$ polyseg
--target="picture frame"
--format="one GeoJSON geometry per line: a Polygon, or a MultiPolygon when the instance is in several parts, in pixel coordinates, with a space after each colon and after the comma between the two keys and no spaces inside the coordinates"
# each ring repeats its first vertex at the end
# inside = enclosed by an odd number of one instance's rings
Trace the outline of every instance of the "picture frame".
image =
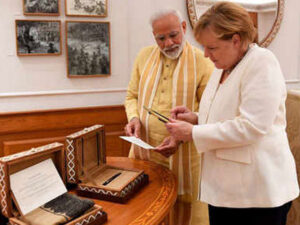
{"type": "Polygon", "coordinates": [[[67,69],[67,77],[88,77],[107,76],[111,74],[111,54],[110,31],[110,22],[90,21],[66,21],[66,47],[67,69]]]}
{"type": "Polygon", "coordinates": [[[23,11],[24,15],[31,16],[59,16],[60,14],[60,5],[59,0],[22,0],[23,2],[23,11]]]}
{"type": "Polygon", "coordinates": [[[65,0],[65,12],[66,16],[83,17],[107,17],[107,0],[65,0]]]}
{"type": "Polygon", "coordinates": [[[15,20],[16,40],[16,50],[18,56],[50,56],[61,55],[62,48],[61,35],[61,22],[58,20],[15,20]]]}

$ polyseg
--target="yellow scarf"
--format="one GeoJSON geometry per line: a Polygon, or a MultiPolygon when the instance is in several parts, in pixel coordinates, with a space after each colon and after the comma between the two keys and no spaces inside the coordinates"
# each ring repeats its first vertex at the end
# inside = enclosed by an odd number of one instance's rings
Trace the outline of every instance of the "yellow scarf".
{"type": "MultiPolygon", "coordinates": [[[[187,42],[186,42],[173,74],[172,107],[183,105],[194,111],[194,104],[196,95],[195,95],[197,86],[196,79],[197,78],[195,61],[196,62],[195,53],[192,46],[187,42]]],[[[157,88],[161,76],[162,66],[162,56],[159,47],[157,46],[150,55],[141,74],[138,97],[138,108],[141,121],[145,126],[142,135],[148,143],[148,121],[149,115],[143,108],[144,104],[147,108],[151,108],[152,104],[157,88]]],[[[186,194],[191,195],[192,190],[191,173],[191,153],[192,143],[181,144],[176,153],[171,157],[170,164],[170,168],[178,178],[178,194],[182,195],[186,194]]],[[[138,148],[134,148],[135,157],[140,159],[149,160],[149,151],[144,151],[138,148]]]]}

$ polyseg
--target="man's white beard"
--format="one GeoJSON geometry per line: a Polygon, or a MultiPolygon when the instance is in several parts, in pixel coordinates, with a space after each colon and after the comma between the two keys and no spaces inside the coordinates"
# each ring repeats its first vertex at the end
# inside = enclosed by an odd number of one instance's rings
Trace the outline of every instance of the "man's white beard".
{"type": "Polygon", "coordinates": [[[162,49],[160,47],[161,52],[168,58],[173,59],[177,59],[180,55],[182,52],[185,42],[184,38],[181,43],[182,44],[175,44],[171,47],[169,47],[162,49]],[[177,48],[177,50],[171,52],[167,52],[168,50],[175,49],[173,48],[177,48]]]}

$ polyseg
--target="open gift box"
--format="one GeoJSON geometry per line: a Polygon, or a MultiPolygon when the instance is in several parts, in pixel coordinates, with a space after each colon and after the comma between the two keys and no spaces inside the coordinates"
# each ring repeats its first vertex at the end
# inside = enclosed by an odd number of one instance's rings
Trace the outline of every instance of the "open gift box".
{"type": "Polygon", "coordinates": [[[113,166],[106,164],[105,139],[105,131],[103,125],[94,125],[94,126],[87,128],[66,137],[66,159],[67,179],[67,183],[77,185],[76,192],[77,190],[78,195],[83,196],[122,203],[124,203],[138,191],[142,187],[148,183],[148,176],[143,170],[122,168],[113,166]]]}
{"type": "MultiPolygon", "coordinates": [[[[27,225],[28,223],[24,218],[20,209],[19,204],[13,193],[11,180],[13,175],[19,172],[22,172],[46,161],[50,162],[53,167],[54,171],[56,167],[58,173],[57,177],[60,181],[62,186],[64,186],[65,178],[65,170],[64,145],[59,143],[50,144],[12,155],[7,156],[0,158],[0,195],[1,199],[0,201],[2,214],[9,219],[10,224],[15,225],[27,225]]],[[[83,224],[96,225],[104,223],[107,219],[107,214],[103,211],[101,206],[95,205],[82,215],[64,224],[71,225],[81,225],[83,224]]]]}

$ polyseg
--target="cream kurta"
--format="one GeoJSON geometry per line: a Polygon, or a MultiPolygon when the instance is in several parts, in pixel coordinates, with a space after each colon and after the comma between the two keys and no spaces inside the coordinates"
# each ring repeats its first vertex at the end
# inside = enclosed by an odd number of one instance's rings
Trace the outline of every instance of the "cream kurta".
{"type": "MultiPolygon", "coordinates": [[[[189,167],[191,171],[184,171],[178,174],[183,180],[191,176],[192,196],[181,196],[181,200],[187,201],[188,199],[189,203],[179,203],[179,205],[172,217],[176,224],[185,225],[183,224],[207,225],[208,221],[207,206],[196,201],[198,190],[198,177],[200,166],[200,157],[195,148],[191,148],[189,167]],[[191,202],[191,197],[193,201],[191,202]]],[[[162,64],[160,77],[152,103],[151,108],[168,117],[170,116],[170,111],[174,105],[173,98],[173,75],[179,59],[173,60],[169,59],[161,54],[162,60],[162,64]]],[[[141,74],[150,55],[156,46],[143,48],[137,57],[134,65],[131,79],[129,85],[125,105],[127,116],[129,121],[134,117],[140,118],[138,110],[138,101],[142,101],[138,97],[141,74]]],[[[213,69],[213,65],[203,54],[199,49],[192,47],[195,54],[195,68],[196,72],[195,81],[191,82],[196,84],[194,95],[194,110],[198,109],[200,99],[202,95],[203,91],[213,69]]],[[[169,136],[164,124],[155,117],[149,115],[148,126],[148,142],[150,145],[157,146],[162,142],[165,137],[169,136]]],[[[170,160],[155,152],[150,151],[150,160],[170,168],[170,160]]],[[[132,149],[131,151],[130,157],[134,157],[132,149]]],[[[142,125],[146,128],[145,124],[142,125]]]]}
{"type": "Polygon", "coordinates": [[[202,97],[200,107],[198,120],[199,124],[193,127],[193,139],[198,152],[204,152],[201,179],[201,200],[214,206],[246,208],[244,207],[277,207],[298,197],[299,191],[294,160],[290,150],[285,130],[286,126],[285,109],[286,90],[285,83],[278,61],[269,50],[253,45],[242,60],[235,68],[223,84],[219,84],[222,72],[221,70],[215,69],[202,97]]]}
{"type": "MultiPolygon", "coordinates": [[[[170,116],[170,111],[172,108],[172,91],[173,87],[172,82],[172,76],[179,59],[173,60],[163,56],[163,63],[160,80],[152,104],[152,108],[162,114],[168,117],[170,116]]],[[[128,121],[135,117],[139,118],[138,107],[138,94],[140,77],[143,69],[150,54],[156,46],[150,46],[141,50],[135,61],[130,82],[128,88],[125,105],[128,121]]],[[[204,57],[202,52],[198,49],[194,48],[196,55],[197,84],[195,103],[195,110],[198,110],[198,107],[200,99],[206,84],[212,71],[213,67],[212,63],[208,59],[204,57]]],[[[150,145],[157,146],[162,142],[165,137],[169,136],[164,124],[155,117],[151,116],[149,118],[149,127],[148,131],[149,141],[148,141],[150,145]]],[[[169,167],[169,160],[160,154],[155,152],[151,152],[150,160],[154,161],[167,167],[169,167]]]]}

